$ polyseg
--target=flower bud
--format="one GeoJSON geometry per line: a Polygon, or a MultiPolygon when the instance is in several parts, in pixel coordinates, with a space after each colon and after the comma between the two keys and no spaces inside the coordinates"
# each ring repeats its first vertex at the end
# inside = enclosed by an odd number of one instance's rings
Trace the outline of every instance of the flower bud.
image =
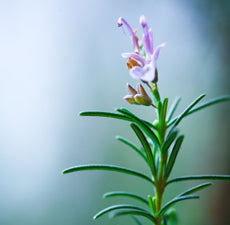
{"type": "Polygon", "coordinates": [[[138,93],[137,92],[131,85],[127,83],[127,89],[128,93],[132,96],[134,96],[138,93]]]}
{"type": "Polygon", "coordinates": [[[144,96],[148,96],[145,90],[141,84],[139,82],[137,85],[137,90],[138,94],[140,94],[144,96]]]}
{"type": "Polygon", "coordinates": [[[144,96],[140,94],[136,94],[134,97],[135,101],[140,104],[142,105],[149,106],[152,104],[152,101],[149,96],[144,96]]]}
{"type": "Polygon", "coordinates": [[[127,95],[122,98],[128,102],[128,103],[133,104],[138,104],[135,100],[135,98],[131,95],[127,95]]]}
{"type": "Polygon", "coordinates": [[[137,85],[137,93],[139,93],[135,95],[135,100],[140,104],[148,106],[152,104],[152,100],[151,99],[146,92],[143,86],[139,83],[137,85]]]}

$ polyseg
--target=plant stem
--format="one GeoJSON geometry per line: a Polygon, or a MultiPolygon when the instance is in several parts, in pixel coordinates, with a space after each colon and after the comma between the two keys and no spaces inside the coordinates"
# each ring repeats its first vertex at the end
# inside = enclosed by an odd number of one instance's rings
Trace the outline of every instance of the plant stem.
{"type": "MultiPolygon", "coordinates": [[[[161,225],[162,217],[162,215],[158,215],[161,209],[164,191],[166,186],[166,180],[164,177],[164,171],[165,165],[167,161],[167,154],[162,152],[162,146],[164,142],[166,130],[167,130],[166,121],[164,120],[166,120],[165,116],[166,112],[163,112],[163,110],[162,103],[159,101],[155,104],[159,106],[158,109],[157,116],[158,114],[158,128],[156,132],[156,134],[159,140],[160,145],[158,149],[159,153],[159,171],[157,180],[155,182],[155,208],[156,206],[155,216],[156,218],[155,225],[161,225]],[[164,116],[161,115],[165,114],[164,115],[164,116]]],[[[160,95],[159,98],[157,99],[160,99],[160,95]]]]}

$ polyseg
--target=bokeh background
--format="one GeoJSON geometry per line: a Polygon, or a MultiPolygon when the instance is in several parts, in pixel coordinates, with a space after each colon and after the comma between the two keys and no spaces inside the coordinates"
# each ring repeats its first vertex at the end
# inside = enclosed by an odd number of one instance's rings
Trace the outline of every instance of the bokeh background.
{"type": "MultiPolygon", "coordinates": [[[[148,1],[64,0],[0,0],[0,143],[0,175],[1,179],[0,192],[0,225],[91,225],[108,224],[112,225],[135,224],[132,220],[124,217],[111,220],[106,216],[93,222],[92,216],[101,209],[113,203],[120,203],[123,199],[101,199],[103,193],[114,190],[132,191],[145,195],[152,191],[146,182],[126,175],[99,171],[77,173],[63,176],[60,171],[71,166],[88,163],[112,163],[142,171],[146,170],[139,158],[126,147],[114,139],[115,134],[131,138],[138,143],[129,127],[128,123],[99,118],[80,118],[78,112],[86,110],[99,110],[112,111],[116,108],[122,106],[132,110],[141,116],[154,120],[152,108],[130,106],[121,99],[126,93],[125,86],[127,82],[136,85],[129,75],[121,53],[133,50],[130,41],[115,24],[119,16],[125,17],[134,28],[138,28],[138,35],[142,33],[138,17],[144,13],[153,30],[155,44],[166,42],[166,46],[162,51],[158,62],[159,76],[159,88],[163,97],[170,96],[170,104],[176,96],[182,96],[182,101],[177,112],[181,112],[193,99],[202,93],[207,93],[206,100],[216,96],[229,94],[230,56],[230,1],[203,0],[185,1],[176,0],[148,1]]],[[[230,124],[229,116],[230,110],[229,103],[222,103],[187,117],[179,127],[186,137],[175,167],[172,176],[195,174],[230,174],[229,132],[230,124]]],[[[208,225],[230,224],[230,199],[229,195],[230,185],[226,182],[213,182],[216,184],[207,191],[201,192],[201,199],[179,203],[177,207],[179,225],[208,225]]],[[[197,182],[173,184],[167,191],[165,200],[169,199],[197,182]]]]}

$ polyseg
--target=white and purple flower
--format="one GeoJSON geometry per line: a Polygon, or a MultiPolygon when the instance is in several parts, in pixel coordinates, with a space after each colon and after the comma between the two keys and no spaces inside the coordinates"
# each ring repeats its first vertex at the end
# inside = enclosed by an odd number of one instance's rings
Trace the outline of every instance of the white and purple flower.
{"type": "Polygon", "coordinates": [[[136,30],[134,31],[124,18],[120,17],[118,20],[118,25],[120,28],[123,24],[124,25],[126,26],[130,35],[134,50],[134,53],[123,53],[122,56],[123,57],[128,59],[127,64],[127,66],[130,72],[130,74],[134,79],[138,79],[144,82],[150,82],[157,83],[158,79],[156,64],[159,54],[161,48],[165,46],[164,42],[162,45],[158,45],[154,50],[153,43],[153,34],[152,30],[148,28],[148,25],[145,16],[142,15],[140,18],[140,23],[143,29],[143,52],[142,52],[138,42],[138,38],[136,35],[136,30]]]}

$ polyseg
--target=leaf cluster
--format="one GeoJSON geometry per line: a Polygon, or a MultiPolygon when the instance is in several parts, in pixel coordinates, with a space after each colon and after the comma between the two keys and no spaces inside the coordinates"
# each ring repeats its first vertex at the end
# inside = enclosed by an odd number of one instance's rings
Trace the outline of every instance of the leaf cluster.
{"type": "Polygon", "coordinates": [[[97,213],[93,218],[96,219],[107,213],[111,212],[113,217],[124,215],[130,215],[138,225],[143,225],[139,217],[145,217],[150,220],[153,224],[160,225],[167,225],[169,220],[174,216],[175,211],[172,207],[180,201],[200,198],[195,193],[213,184],[209,182],[191,188],[176,196],[176,197],[162,205],[162,198],[165,188],[170,184],[177,182],[192,180],[230,180],[230,175],[201,175],[183,176],[169,179],[170,175],[183,142],[184,136],[179,134],[178,126],[184,118],[193,113],[217,103],[230,100],[230,96],[225,96],[211,100],[197,106],[197,104],[206,96],[203,94],[197,98],[182,112],[173,118],[177,107],[181,99],[177,98],[168,111],[168,100],[166,97],[162,103],[158,97],[157,108],[158,122],[152,123],[141,118],[124,108],[117,109],[114,113],[108,112],[88,111],[79,113],[82,116],[89,116],[104,117],[127,121],[140,142],[140,147],[123,137],[117,135],[116,139],[129,147],[133,151],[137,153],[143,160],[143,162],[149,169],[151,176],[147,175],[135,170],[114,165],[95,164],[75,166],[64,170],[63,174],[87,170],[104,170],[117,172],[135,176],[147,181],[152,185],[155,192],[155,196],[150,196],[144,197],[133,193],[122,191],[116,191],[105,193],[104,198],[120,197],[131,198],[145,205],[147,209],[136,205],[124,204],[113,205],[106,208],[97,213]]]}

